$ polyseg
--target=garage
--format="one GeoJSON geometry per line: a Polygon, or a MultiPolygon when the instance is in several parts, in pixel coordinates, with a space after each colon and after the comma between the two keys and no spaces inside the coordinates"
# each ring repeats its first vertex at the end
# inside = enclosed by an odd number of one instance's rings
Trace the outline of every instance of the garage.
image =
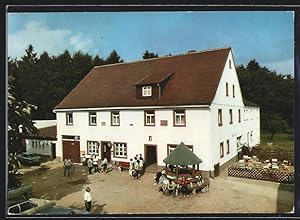
{"type": "Polygon", "coordinates": [[[73,161],[71,162],[80,163],[80,143],[79,141],[63,140],[63,160],[68,157],[69,158],[73,161]]]}

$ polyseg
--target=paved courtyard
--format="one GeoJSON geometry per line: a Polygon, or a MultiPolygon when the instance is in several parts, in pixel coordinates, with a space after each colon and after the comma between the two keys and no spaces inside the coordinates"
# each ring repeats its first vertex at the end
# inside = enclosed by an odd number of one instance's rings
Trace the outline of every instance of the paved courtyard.
{"type": "Polygon", "coordinates": [[[210,191],[207,193],[200,193],[186,197],[179,195],[175,198],[164,195],[156,190],[156,186],[153,185],[153,173],[149,172],[145,173],[140,180],[133,180],[128,177],[128,172],[119,173],[116,169],[107,174],[99,173],[89,175],[85,166],[77,165],[75,173],[69,177],[63,177],[63,170],[61,162],[48,162],[42,168],[38,168],[34,171],[24,170],[24,182],[33,184],[33,197],[42,198],[53,200],[60,206],[84,209],[83,195],[86,186],[90,187],[93,200],[92,211],[93,214],[126,214],[130,213],[139,214],[191,213],[266,213],[289,212],[294,204],[294,192],[285,190],[283,186],[278,184],[260,181],[245,180],[227,177],[225,173],[215,179],[211,179],[210,191]]]}

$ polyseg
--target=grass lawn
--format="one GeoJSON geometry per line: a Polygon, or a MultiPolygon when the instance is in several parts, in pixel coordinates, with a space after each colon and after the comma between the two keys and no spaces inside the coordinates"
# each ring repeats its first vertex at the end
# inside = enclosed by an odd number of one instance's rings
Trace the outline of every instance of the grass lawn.
{"type": "Polygon", "coordinates": [[[294,141],[293,137],[289,134],[276,134],[274,135],[272,140],[269,138],[271,138],[271,134],[261,134],[261,146],[264,148],[274,148],[274,147],[278,148],[282,150],[294,151],[294,141]],[[273,147],[268,146],[267,143],[273,143],[273,147]]]}

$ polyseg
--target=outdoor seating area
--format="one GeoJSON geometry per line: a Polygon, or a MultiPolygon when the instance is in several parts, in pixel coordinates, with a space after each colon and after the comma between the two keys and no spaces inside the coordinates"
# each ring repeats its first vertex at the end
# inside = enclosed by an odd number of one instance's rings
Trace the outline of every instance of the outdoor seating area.
{"type": "Polygon", "coordinates": [[[243,178],[261,180],[284,183],[294,183],[294,166],[292,166],[292,163],[287,160],[280,161],[276,158],[269,159],[265,160],[261,160],[256,156],[250,157],[244,154],[243,158],[236,163],[228,167],[228,176],[243,178]]]}
{"type": "Polygon", "coordinates": [[[191,194],[195,194],[198,192],[208,191],[210,182],[208,178],[202,178],[201,173],[199,170],[199,165],[203,161],[195,155],[182,141],[163,161],[166,163],[166,168],[158,172],[154,177],[155,182],[154,185],[157,185],[157,190],[162,192],[163,194],[176,196],[180,193],[184,196],[191,194]],[[197,166],[197,169],[194,168],[197,166]]]}
{"type": "Polygon", "coordinates": [[[186,196],[191,194],[195,195],[199,192],[208,192],[209,190],[209,183],[210,185],[209,179],[205,178],[204,177],[203,179],[201,175],[197,176],[196,175],[194,179],[190,174],[181,174],[178,178],[173,173],[163,170],[154,175],[155,184],[153,185],[157,185],[157,190],[163,194],[170,196],[176,197],[179,194],[183,195],[181,196],[186,196]]]}
{"type": "Polygon", "coordinates": [[[279,161],[278,159],[274,158],[273,158],[270,160],[258,160],[260,159],[256,156],[248,157],[250,156],[244,155],[243,154],[243,159],[238,161],[238,167],[244,169],[268,169],[279,170],[285,172],[294,172],[294,166],[291,165],[288,160],[279,161]]]}

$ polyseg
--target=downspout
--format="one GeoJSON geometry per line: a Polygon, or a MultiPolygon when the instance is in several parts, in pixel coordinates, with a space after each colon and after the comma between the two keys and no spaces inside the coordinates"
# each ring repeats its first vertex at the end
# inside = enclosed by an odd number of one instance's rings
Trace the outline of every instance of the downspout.
{"type": "Polygon", "coordinates": [[[157,83],[157,85],[159,88],[159,94],[158,98],[160,99],[161,95],[161,88],[159,83],[157,83]]]}

